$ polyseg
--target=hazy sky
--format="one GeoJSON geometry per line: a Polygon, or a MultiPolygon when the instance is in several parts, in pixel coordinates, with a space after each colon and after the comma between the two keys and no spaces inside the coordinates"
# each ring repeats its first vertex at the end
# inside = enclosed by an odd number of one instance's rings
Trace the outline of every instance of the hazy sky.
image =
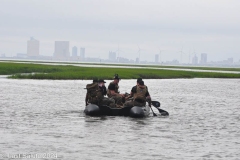
{"type": "Polygon", "coordinates": [[[139,47],[140,49],[140,60],[154,61],[154,55],[159,54],[161,49],[161,60],[165,61],[174,59],[181,60],[181,50],[182,52],[182,62],[188,62],[190,53],[200,56],[201,53],[208,53],[208,61],[215,60],[222,60],[233,57],[235,62],[240,60],[240,0],[0,0],[0,54],[4,53],[9,56],[27,52],[27,41],[31,36],[40,41],[40,55],[53,55],[54,49],[54,41],[61,40],[70,41],[70,53],[73,46],[82,47],[86,47],[86,57],[93,57],[108,58],[108,51],[115,51],[119,49],[120,56],[135,60],[138,55],[139,47]]]}

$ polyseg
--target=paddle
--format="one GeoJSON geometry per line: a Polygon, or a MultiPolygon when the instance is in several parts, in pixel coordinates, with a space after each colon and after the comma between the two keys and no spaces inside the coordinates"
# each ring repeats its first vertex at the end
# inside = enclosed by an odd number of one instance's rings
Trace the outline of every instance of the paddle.
{"type": "Polygon", "coordinates": [[[149,107],[150,107],[153,114],[153,116],[157,116],[157,114],[155,114],[151,106],[151,101],[147,100],[149,107]]]}
{"type": "Polygon", "coordinates": [[[153,107],[150,107],[152,111],[153,115],[153,116],[157,116],[157,114],[155,114],[152,108],[153,107]]]}
{"type": "Polygon", "coordinates": [[[149,106],[150,107],[153,114],[153,116],[157,116],[157,114],[155,114],[151,106],[151,102],[148,102],[149,106]]]}
{"type": "Polygon", "coordinates": [[[167,116],[170,114],[168,112],[164,110],[159,108],[161,104],[159,103],[161,102],[155,101],[151,101],[151,103],[154,107],[158,109],[158,111],[162,114],[160,115],[167,116]]]}

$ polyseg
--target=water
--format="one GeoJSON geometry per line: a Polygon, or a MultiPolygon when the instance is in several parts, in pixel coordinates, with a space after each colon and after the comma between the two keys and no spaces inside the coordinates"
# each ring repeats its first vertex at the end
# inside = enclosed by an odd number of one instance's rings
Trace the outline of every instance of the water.
{"type": "MultiPolygon", "coordinates": [[[[142,119],[137,119],[126,117],[88,117],[83,114],[85,93],[84,86],[91,81],[71,80],[66,81],[50,80],[15,80],[0,78],[0,87],[0,153],[1,159],[15,158],[21,154],[23,160],[29,153],[33,156],[44,154],[48,154],[48,159],[65,159],[69,160],[84,159],[92,160],[121,159],[189,159],[240,159],[240,118],[239,114],[240,106],[240,79],[183,79],[161,80],[145,80],[153,100],[157,100],[161,102],[161,108],[170,112],[170,117],[152,116],[142,119]]],[[[131,87],[136,84],[136,80],[120,80],[120,91],[125,92],[130,92],[131,87]]],[[[157,109],[153,108],[155,113],[159,114],[157,109]]]]}

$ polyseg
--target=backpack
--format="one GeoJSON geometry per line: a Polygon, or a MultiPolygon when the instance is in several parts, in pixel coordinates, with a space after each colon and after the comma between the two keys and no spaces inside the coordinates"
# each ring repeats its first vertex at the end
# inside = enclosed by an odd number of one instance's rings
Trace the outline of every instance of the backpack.
{"type": "Polygon", "coordinates": [[[86,85],[87,93],[87,98],[89,101],[89,103],[95,104],[99,105],[97,104],[101,101],[102,95],[101,97],[101,93],[99,89],[98,83],[90,83],[92,84],[88,84],[86,85]]]}
{"type": "Polygon", "coordinates": [[[145,96],[147,92],[148,91],[146,86],[145,86],[142,88],[141,89],[138,85],[136,88],[136,93],[134,95],[134,100],[140,102],[141,103],[145,103],[146,101],[146,96],[145,96]]]}

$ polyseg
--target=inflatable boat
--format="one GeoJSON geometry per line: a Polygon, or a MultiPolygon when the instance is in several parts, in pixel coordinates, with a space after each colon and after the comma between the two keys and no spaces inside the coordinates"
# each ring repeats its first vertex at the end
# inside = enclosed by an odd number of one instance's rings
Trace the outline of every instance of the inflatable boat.
{"type": "Polygon", "coordinates": [[[132,107],[116,108],[111,108],[108,106],[98,106],[94,104],[88,104],[85,109],[84,112],[86,115],[93,116],[104,116],[102,115],[111,116],[128,116],[132,117],[137,118],[147,117],[150,113],[150,107],[147,105],[142,107],[136,106],[132,107]]]}

